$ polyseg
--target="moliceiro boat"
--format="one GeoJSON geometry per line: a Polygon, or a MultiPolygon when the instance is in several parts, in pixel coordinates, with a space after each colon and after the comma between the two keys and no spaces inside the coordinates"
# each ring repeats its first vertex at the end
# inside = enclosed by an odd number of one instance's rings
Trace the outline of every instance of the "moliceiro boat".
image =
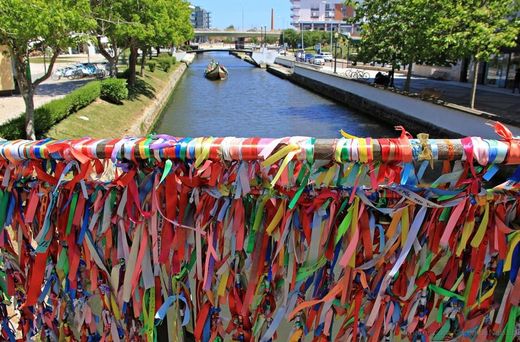
{"type": "Polygon", "coordinates": [[[228,72],[226,68],[218,63],[219,62],[211,61],[207,67],[205,71],[205,77],[211,80],[219,80],[219,79],[223,80],[227,78],[228,76],[228,72]]]}

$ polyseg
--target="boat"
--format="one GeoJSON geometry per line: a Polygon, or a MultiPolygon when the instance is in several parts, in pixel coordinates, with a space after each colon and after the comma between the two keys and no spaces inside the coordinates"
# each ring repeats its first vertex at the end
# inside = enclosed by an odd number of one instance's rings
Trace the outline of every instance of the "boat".
{"type": "Polygon", "coordinates": [[[213,61],[211,61],[207,67],[205,71],[205,77],[211,80],[225,80],[228,76],[228,70],[217,62],[213,61]]]}

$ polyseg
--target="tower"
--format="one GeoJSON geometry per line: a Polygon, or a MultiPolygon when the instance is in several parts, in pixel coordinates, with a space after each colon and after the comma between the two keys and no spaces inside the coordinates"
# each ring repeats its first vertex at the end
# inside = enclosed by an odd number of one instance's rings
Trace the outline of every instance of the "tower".
{"type": "Polygon", "coordinates": [[[271,31],[274,31],[274,10],[272,7],[271,12],[271,31]]]}

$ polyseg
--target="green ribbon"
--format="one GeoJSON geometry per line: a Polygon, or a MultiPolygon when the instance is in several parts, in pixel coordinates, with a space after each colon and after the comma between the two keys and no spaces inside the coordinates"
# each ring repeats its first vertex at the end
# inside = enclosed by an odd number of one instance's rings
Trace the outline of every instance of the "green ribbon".
{"type": "Polygon", "coordinates": [[[68,219],[66,230],[66,235],[68,235],[70,234],[74,216],[78,199],[79,193],[77,192],[75,192],[72,199],[70,206],[69,214],[68,219]]]}

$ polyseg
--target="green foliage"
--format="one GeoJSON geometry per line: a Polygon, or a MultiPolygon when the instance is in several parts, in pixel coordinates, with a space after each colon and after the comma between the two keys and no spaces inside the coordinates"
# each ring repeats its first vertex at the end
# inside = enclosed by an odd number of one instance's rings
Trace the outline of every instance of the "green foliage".
{"type": "Polygon", "coordinates": [[[150,72],[154,72],[156,67],[156,62],[154,61],[149,61],[147,64],[149,68],[150,72]]]}
{"type": "Polygon", "coordinates": [[[109,102],[117,104],[121,104],[123,100],[127,99],[129,94],[126,82],[124,79],[110,78],[101,81],[101,98],[109,102]]]}
{"type": "Polygon", "coordinates": [[[378,0],[367,0],[357,6],[355,22],[363,22],[361,27],[362,33],[362,39],[359,59],[365,62],[377,61],[383,63],[388,63],[397,67],[398,65],[435,60],[439,55],[439,47],[436,35],[438,24],[441,18],[445,14],[440,3],[447,0],[396,0],[392,1],[378,0]]]}
{"type": "Polygon", "coordinates": [[[120,78],[124,79],[128,79],[130,75],[130,70],[128,68],[124,69],[121,73],[120,71],[117,75],[118,80],[120,78]]]}
{"type": "Polygon", "coordinates": [[[50,76],[56,59],[60,51],[68,47],[73,46],[86,39],[86,35],[80,34],[96,24],[90,17],[89,0],[1,0],[0,5],[0,45],[6,45],[14,63],[17,82],[23,97],[30,99],[26,102],[27,125],[26,130],[28,138],[34,138],[34,121],[33,98],[36,87],[50,76]],[[44,75],[35,80],[29,80],[25,77],[29,64],[30,47],[36,43],[45,46],[47,50],[53,51],[48,70],[44,75]]]}
{"type": "MultiPolygon", "coordinates": [[[[147,47],[169,46],[174,45],[179,46],[193,37],[193,28],[190,21],[191,12],[189,2],[185,0],[109,0],[90,0],[92,11],[96,13],[97,18],[97,28],[95,33],[107,36],[113,46],[115,45],[122,49],[129,48],[132,56],[132,52],[136,52],[138,47],[143,50],[147,47]]],[[[130,68],[129,83],[135,82],[135,66],[137,59],[130,58],[130,68]]]]}
{"type": "MultiPolygon", "coordinates": [[[[101,81],[92,81],[68,94],[63,98],[52,101],[40,107],[35,110],[35,125],[36,135],[40,137],[55,124],[62,120],[71,114],[88,105],[100,97],[101,91],[101,81]]],[[[12,119],[0,126],[0,137],[10,140],[24,138],[25,134],[25,114],[12,119]]]]}
{"type": "Polygon", "coordinates": [[[160,67],[163,71],[168,72],[172,65],[173,65],[176,63],[176,59],[175,57],[167,56],[159,56],[157,59],[158,62],[160,67]]]}
{"type": "Polygon", "coordinates": [[[483,1],[471,0],[459,1],[455,5],[450,2],[444,2],[446,16],[440,19],[438,32],[444,34],[436,39],[456,57],[473,57],[479,61],[488,61],[504,47],[514,47],[520,31],[520,18],[516,15],[520,9],[520,0],[489,0],[483,1]]]}
{"type": "MultiPolygon", "coordinates": [[[[303,42],[305,47],[313,47],[319,43],[323,45],[330,44],[331,33],[326,31],[303,31],[303,42]]],[[[293,29],[285,29],[278,39],[280,43],[284,42],[288,44],[292,48],[297,48],[301,43],[302,34],[293,29]]],[[[269,37],[268,38],[268,42],[270,42],[269,37]]]]}

